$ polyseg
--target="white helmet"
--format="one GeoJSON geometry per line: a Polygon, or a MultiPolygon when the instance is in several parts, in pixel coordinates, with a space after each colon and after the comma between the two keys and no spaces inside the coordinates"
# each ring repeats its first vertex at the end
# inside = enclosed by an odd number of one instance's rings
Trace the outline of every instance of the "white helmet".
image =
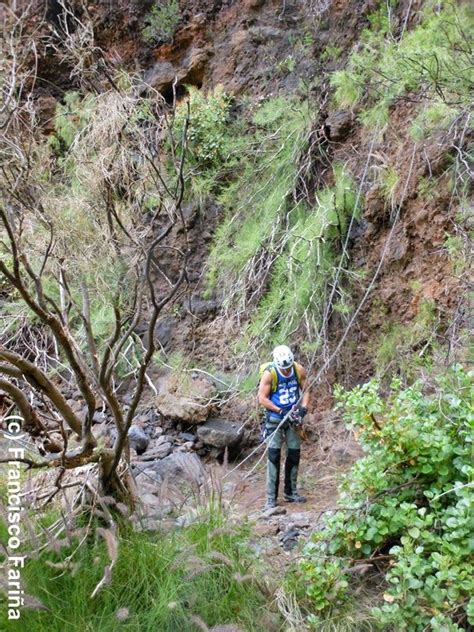
{"type": "Polygon", "coordinates": [[[293,366],[294,361],[294,357],[292,352],[289,347],[284,345],[276,346],[273,352],[273,360],[277,367],[281,369],[287,369],[293,366]]]}

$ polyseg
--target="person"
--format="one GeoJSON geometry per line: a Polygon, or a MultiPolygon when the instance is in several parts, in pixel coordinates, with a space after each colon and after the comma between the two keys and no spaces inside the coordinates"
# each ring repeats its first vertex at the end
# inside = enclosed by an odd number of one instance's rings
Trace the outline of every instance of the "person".
{"type": "Polygon", "coordinates": [[[258,392],[258,401],[265,409],[264,436],[268,446],[266,493],[267,498],[265,509],[274,508],[277,504],[279,483],[281,448],[285,439],[287,448],[284,477],[284,499],[288,502],[306,502],[306,498],[297,492],[297,480],[300,457],[301,440],[297,428],[308,411],[309,392],[304,390],[307,377],[307,372],[302,366],[295,362],[293,354],[289,347],[282,345],[276,347],[273,351],[273,362],[265,366],[260,380],[258,392]]]}

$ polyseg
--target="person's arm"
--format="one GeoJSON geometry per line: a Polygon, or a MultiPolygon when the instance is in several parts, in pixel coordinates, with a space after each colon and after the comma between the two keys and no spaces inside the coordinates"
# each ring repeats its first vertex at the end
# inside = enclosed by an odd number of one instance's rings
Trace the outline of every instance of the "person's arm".
{"type": "Polygon", "coordinates": [[[271,401],[269,397],[271,393],[272,379],[271,373],[269,371],[265,371],[262,376],[259,386],[258,393],[258,403],[268,410],[280,414],[283,410],[277,406],[271,401]]]}
{"type": "Polygon", "coordinates": [[[309,390],[304,391],[305,387],[306,386],[307,378],[307,370],[300,366],[300,374],[301,390],[305,392],[304,393],[301,402],[301,407],[305,408],[307,410],[308,408],[310,396],[309,390]]]}

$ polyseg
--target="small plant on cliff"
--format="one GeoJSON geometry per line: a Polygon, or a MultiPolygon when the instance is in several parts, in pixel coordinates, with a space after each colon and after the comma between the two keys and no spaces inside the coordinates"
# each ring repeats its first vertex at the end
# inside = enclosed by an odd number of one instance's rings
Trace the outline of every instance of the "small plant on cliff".
{"type": "Polygon", "coordinates": [[[340,500],[341,509],[326,519],[323,529],[315,534],[305,550],[305,555],[297,574],[306,594],[300,599],[312,613],[312,620],[317,623],[340,602],[349,599],[356,582],[348,570],[363,562],[385,571],[386,589],[372,612],[381,629],[420,632],[425,630],[459,632],[474,624],[474,566],[472,556],[473,521],[472,514],[472,488],[474,484],[473,449],[473,417],[472,410],[474,374],[456,365],[434,381],[427,396],[420,381],[408,388],[402,388],[399,381],[393,381],[389,398],[381,399],[378,382],[372,381],[345,393],[340,387],[336,393],[349,427],[356,431],[366,456],[357,462],[342,484],[340,500]]]}
{"type": "Polygon", "coordinates": [[[418,370],[422,367],[429,367],[432,363],[432,356],[437,347],[436,329],[439,324],[439,318],[433,300],[424,300],[420,302],[416,317],[411,324],[396,324],[386,319],[381,328],[380,336],[373,346],[377,376],[381,378],[389,374],[397,367],[401,377],[406,380],[413,380],[418,370]]]}
{"type": "Polygon", "coordinates": [[[151,44],[156,44],[160,42],[168,42],[172,41],[175,31],[180,19],[180,12],[178,0],[160,0],[151,10],[149,15],[145,19],[145,26],[142,32],[145,41],[151,44]]]}
{"type": "MultiPolygon", "coordinates": [[[[194,175],[205,174],[212,175],[225,164],[230,147],[228,130],[230,109],[232,100],[224,91],[222,86],[218,86],[210,93],[204,94],[192,85],[189,89],[189,117],[187,157],[194,175]]],[[[182,103],[177,108],[174,124],[177,136],[181,135],[187,115],[187,103],[182,103]]]]}
{"type": "Polygon", "coordinates": [[[58,104],[54,121],[55,133],[49,137],[49,145],[58,153],[69,149],[76,137],[78,133],[86,124],[93,111],[93,99],[89,97],[84,98],[77,91],[67,92],[64,96],[63,103],[58,104]]]}
{"type": "Polygon", "coordinates": [[[387,166],[380,171],[378,178],[380,184],[381,192],[386,201],[391,203],[393,205],[394,201],[394,197],[397,186],[399,182],[399,175],[395,169],[391,166],[387,166]]]}

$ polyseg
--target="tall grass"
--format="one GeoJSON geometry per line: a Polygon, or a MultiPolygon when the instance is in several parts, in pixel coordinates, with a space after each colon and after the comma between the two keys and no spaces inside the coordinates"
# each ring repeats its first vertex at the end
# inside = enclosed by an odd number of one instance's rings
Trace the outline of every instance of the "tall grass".
{"type": "MultiPolygon", "coordinates": [[[[83,544],[72,558],[70,568],[64,571],[59,565],[75,548],[67,549],[57,553],[49,552],[29,560],[23,572],[23,578],[27,592],[39,598],[48,610],[41,611],[24,608],[19,622],[10,622],[0,619],[0,630],[43,632],[113,632],[120,630],[147,632],[176,632],[195,631],[198,618],[208,626],[229,623],[238,624],[246,630],[258,632],[266,629],[259,622],[267,606],[258,577],[259,571],[246,544],[249,534],[248,528],[243,526],[233,529],[228,526],[219,511],[213,511],[210,516],[183,529],[167,533],[140,533],[128,528],[121,529],[118,560],[113,569],[111,582],[91,600],[91,594],[102,576],[107,560],[107,552],[101,539],[93,539],[83,544]],[[51,564],[59,564],[55,569],[51,564]]],[[[1,617],[6,616],[6,604],[1,604],[1,617]]]]}

